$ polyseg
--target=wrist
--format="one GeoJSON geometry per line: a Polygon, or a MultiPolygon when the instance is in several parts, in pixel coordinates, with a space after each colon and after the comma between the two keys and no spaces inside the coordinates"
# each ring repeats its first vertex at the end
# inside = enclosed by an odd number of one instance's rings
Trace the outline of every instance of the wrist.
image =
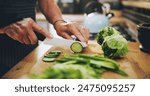
{"type": "Polygon", "coordinates": [[[58,25],[61,23],[66,23],[68,22],[62,19],[54,21],[53,25],[55,28],[57,24],[58,25]]]}

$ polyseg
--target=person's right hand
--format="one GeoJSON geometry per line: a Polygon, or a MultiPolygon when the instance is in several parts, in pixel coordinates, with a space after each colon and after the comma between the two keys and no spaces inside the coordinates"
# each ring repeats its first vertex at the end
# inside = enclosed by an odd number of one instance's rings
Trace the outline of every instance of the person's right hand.
{"type": "Polygon", "coordinates": [[[30,18],[25,18],[27,19],[23,19],[23,20],[10,25],[5,27],[0,30],[1,35],[2,34],[5,34],[12,38],[13,39],[19,41],[20,43],[27,44],[34,44],[36,43],[38,39],[35,33],[33,32],[35,31],[40,33],[46,37],[51,38],[52,38],[52,35],[37,24],[30,18]]]}

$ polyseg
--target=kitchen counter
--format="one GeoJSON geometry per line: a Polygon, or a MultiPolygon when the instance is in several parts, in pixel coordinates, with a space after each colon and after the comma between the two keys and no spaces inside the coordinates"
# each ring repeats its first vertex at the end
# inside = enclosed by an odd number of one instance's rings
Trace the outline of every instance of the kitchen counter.
{"type": "MultiPolygon", "coordinates": [[[[149,63],[150,58],[150,54],[145,53],[139,50],[139,43],[129,42],[129,51],[127,55],[119,61],[120,63],[124,61],[124,62],[128,62],[127,63],[126,65],[128,66],[129,64],[128,63],[130,63],[130,67],[132,67],[132,70],[130,70],[130,68],[129,69],[133,74],[134,71],[134,75],[133,77],[131,76],[130,78],[150,78],[150,61],[149,63]]],[[[22,77],[30,72],[33,66],[37,65],[39,61],[42,57],[49,49],[50,48],[52,47],[47,45],[46,45],[42,43],[38,46],[38,47],[22,60],[15,66],[2,77],[5,78],[12,78],[10,79],[22,78],[22,77]]],[[[110,75],[110,76],[108,75],[112,73],[110,73],[105,74],[104,72],[104,78],[113,78],[117,78],[115,74],[114,77],[112,76],[114,75],[110,75]]],[[[128,71],[128,68],[127,70],[125,71],[128,71]]]]}

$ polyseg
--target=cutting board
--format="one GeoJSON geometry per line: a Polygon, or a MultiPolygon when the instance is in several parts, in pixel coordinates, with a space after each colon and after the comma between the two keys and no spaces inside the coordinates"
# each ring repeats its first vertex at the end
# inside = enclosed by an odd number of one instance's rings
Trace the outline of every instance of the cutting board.
{"type": "MultiPolygon", "coordinates": [[[[120,69],[124,70],[129,76],[127,77],[122,76],[118,74],[114,73],[110,71],[110,72],[108,71],[103,73],[102,78],[111,79],[115,78],[119,79],[128,78],[138,78],[135,72],[134,71],[134,70],[131,63],[128,59],[127,57],[123,57],[125,58],[121,58],[116,60],[120,65],[120,69]]],[[[34,73],[37,74],[41,73],[42,72],[47,68],[50,66],[53,66],[54,62],[48,63],[50,62],[43,62],[42,59],[44,56],[43,56],[31,69],[29,73],[30,74],[34,73]]],[[[83,52],[83,54],[103,54],[103,52],[100,45],[93,41],[90,41],[88,45],[89,46],[85,48],[83,52]]],[[[62,54],[57,58],[62,58],[64,54],[75,54],[69,49],[71,48],[65,47],[61,47],[53,46],[55,47],[51,47],[45,54],[51,51],[58,51],[56,50],[62,51],[62,54]]]]}

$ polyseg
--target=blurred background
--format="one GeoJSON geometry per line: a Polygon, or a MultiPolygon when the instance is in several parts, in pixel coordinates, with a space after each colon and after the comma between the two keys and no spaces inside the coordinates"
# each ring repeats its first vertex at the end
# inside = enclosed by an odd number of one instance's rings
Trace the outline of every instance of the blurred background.
{"type": "MultiPolygon", "coordinates": [[[[109,26],[111,26],[115,27],[120,31],[121,31],[123,36],[127,38],[127,40],[131,41],[133,42],[137,40],[137,32],[136,28],[137,24],[144,23],[150,23],[150,0],[56,0],[57,3],[61,10],[63,14],[63,18],[68,21],[75,21],[80,23],[84,25],[83,23],[84,23],[86,16],[90,13],[99,11],[99,13],[104,14],[112,12],[114,15],[110,20],[109,18],[109,26]],[[86,7],[92,2],[96,2],[97,4],[93,7],[86,7]],[[101,4],[106,5],[104,6],[108,8],[104,11],[102,7],[101,9],[101,4]]],[[[43,15],[41,14],[37,3],[37,21],[38,23],[49,31],[51,31],[53,30],[53,26],[47,22],[43,15]]],[[[95,18],[93,15],[93,20],[96,19],[105,25],[106,21],[102,21],[106,18],[102,18],[100,21],[99,18],[95,18]]],[[[92,31],[91,34],[94,34],[92,31]]],[[[96,23],[94,24],[98,23],[94,21],[96,23]]],[[[97,25],[94,26],[93,28],[97,25]]],[[[90,22],[89,20],[88,22],[90,22]]]]}

